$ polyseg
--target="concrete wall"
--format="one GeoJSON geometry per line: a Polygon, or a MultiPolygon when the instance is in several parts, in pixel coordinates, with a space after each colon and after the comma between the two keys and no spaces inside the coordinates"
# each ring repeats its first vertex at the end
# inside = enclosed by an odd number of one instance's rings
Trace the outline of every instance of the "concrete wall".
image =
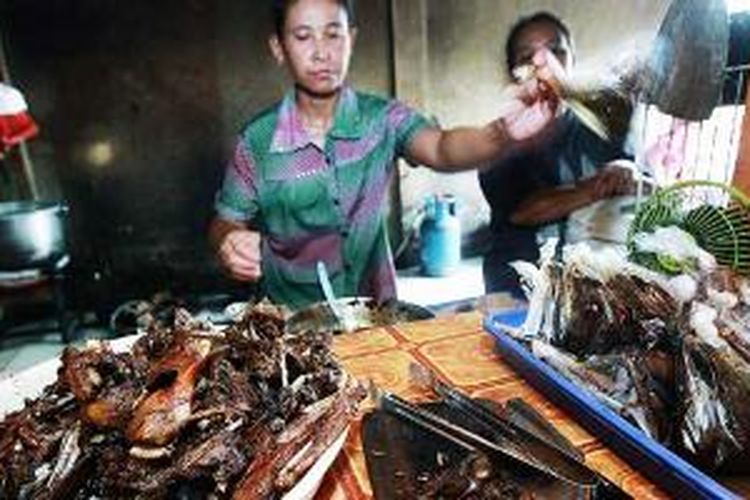
{"type": "MultiPolygon", "coordinates": [[[[632,51],[638,45],[647,47],[669,4],[667,0],[414,0],[409,2],[393,1],[396,16],[401,11],[408,15],[414,4],[422,4],[427,16],[426,28],[426,75],[423,80],[423,95],[406,94],[404,98],[424,103],[425,110],[438,117],[443,126],[483,124],[493,119],[503,85],[506,81],[504,66],[504,43],[510,27],[517,18],[541,10],[548,10],[564,19],[573,33],[576,42],[579,67],[618,59],[626,51],[632,51]]],[[[452,192],[463,201],[462,220],[464,233],[469,235],[488,220],[489,215],[474,172],[448,176],[420,169],[402,169],[401,185],[405,214],[413,213],[421,204],[426,192],[452,192]]],[[[412,48],[419,45],[424,34],[412,34],[412,48]]],[[[409,44],[396,44],[397,58],[401,49],[409,44]]],[[[409,38],[409,34],[397,32],[396,37],[409,38]]],[[[413,25],[402,29],[417,31],[413,25]]]]}

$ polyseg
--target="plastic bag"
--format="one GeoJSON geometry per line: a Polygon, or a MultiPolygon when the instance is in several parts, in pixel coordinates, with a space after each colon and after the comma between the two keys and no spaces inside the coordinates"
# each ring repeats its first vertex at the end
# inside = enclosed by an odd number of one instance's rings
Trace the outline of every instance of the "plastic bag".
{"type": "Polygon", "coordinates": [[[680,423],[679,435],[682,447],[702,466],[713,469],[725,468],[734,471],[746,469],[750,455],[748,448],[750,443],[750,366],[727,344],[713,345],[696,335],[686,335],[683,341],[680,371],[682,401],[684,406],[680,423]]]}
{"type": "Polygon", "coordinates": [[[613,353],[605,355],[593,355],[582,361],[578,361],[566,353],[544,342],[534,341],[531,346],[534,354],[565,375],[575,383],[591,392],[595,397],[630,421],[650,437],[661,442],[667,442],[671,433],[667,402],[664,397],[665,392],[651,372],[649,363],[646,357],[633,350],[613,353]]]}
{"type": "Polygon", "coordinates": [[[22,94],[16,89],[6,84],[0,83],[0,153],[6,153],[11,147],[31,138],[37,135],[39,130],[37,124],[29,114],[26,102],[22,94]]]}

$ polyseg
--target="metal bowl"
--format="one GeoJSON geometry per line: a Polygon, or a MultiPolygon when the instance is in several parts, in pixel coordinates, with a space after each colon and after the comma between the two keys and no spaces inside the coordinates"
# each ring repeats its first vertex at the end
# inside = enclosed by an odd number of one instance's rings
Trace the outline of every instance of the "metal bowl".
{"type": "MultiPolygon", "coordinates": [[[[342,309],[346,309],[348,317],[353,319],[355,330],[375,327],[404,322],[431,319],[436,316],[430,310],[418,305],[396,300],[390,300],[380,304],[372,297],[350,297],[346,298],[340,298],[336,301],[342,309]]],[[[319,302],[293,313],[287,321],[287,328],[290,333],[296,333],[304,331],[332,331],[336,333],[344,333],[345,329],[327,302],[319,302]]]]}
{"type": "Polygon", "coordinates": [[[21,202],[6,202],[0,203],[0,254],[0,270],[5,271],[51,267],[62,257],[66,254],[65,227],[67,207],[59,203],[51,202],[42,202],[25,201],[21,202]]]}

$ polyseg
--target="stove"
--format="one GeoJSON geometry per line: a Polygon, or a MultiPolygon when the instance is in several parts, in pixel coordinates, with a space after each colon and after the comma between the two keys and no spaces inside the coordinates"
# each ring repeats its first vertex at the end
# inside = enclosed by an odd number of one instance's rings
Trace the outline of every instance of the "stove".
{"type": "Polygon", "coordinates": [[[52,310],[52,315],[57,328],[61,333],[62,341],[68,343],[72,338],[76,327],[75,315],[69,310],[65,287],[70,261],[69,255],[64,255],[49,265],[41,268],[7,271],[0,270],[0,331],[5,332],[9,329],[32,320],[34,323],[43,324],[40,320],[49,319],[49,313],[39,313],[43,309],[52,310]]]}

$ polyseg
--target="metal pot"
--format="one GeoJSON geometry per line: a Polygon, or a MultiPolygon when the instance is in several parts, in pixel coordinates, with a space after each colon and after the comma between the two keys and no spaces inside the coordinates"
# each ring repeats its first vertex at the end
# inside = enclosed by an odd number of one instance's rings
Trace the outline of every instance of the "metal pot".
{"type": "Polygon", "coordinates": [[[65,233],[65,224],[68,208],[61,203],[47,202],[21,201],[23,202],[0,202],[0,271],[10,271],[53,267],[67,253],[65,233]]]}

